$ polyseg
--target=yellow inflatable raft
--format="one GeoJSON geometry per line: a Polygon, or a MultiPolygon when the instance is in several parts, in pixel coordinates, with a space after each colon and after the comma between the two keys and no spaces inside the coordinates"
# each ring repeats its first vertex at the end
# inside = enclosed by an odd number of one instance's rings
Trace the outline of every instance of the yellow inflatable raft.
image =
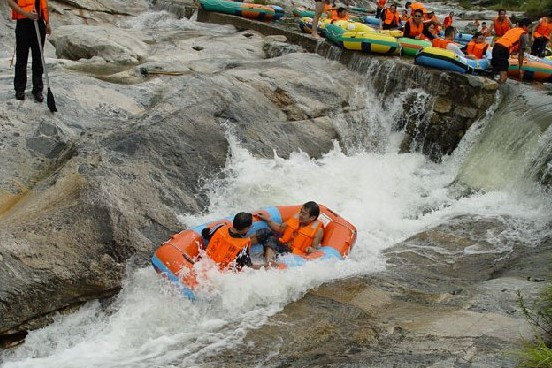
{"type": "Polygon", "coordinates": [[[343,47],[347,49],[362,51],[368,53],[384,54],[389,55],[395,53],[400,53],[400,46],[396,38],[389,35],[375,32],[346,32],[341,36],[343,47]]]}

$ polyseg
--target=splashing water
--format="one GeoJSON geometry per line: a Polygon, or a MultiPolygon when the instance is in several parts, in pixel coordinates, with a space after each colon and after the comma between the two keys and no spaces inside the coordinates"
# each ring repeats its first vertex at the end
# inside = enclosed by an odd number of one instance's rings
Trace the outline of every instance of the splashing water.
{"type": "MultiPolygon", "coordinates": [[[[313,159],[304,153],[291,154],[289,158],[257,158],[243,148],[229,131],[230,152],[223,178],[206,183],[204,190],[210,198],[210,206],[205,214],[181,214],[182,225],[192,226],[242,211],[249,211],[272,205],[298,204],[313,200],[324,204],[356,225],[358,232],[357,244],[346,261],[309,262],[306,266],[283,271],[266,270],[221,274],[211,269],[194,303],[178,294],[150,268],[130,268],[122,290],[108,307],[93,301],[69,316],[59,316],[51,326],[29,333],[25,344],[4,354],[4,367],[183,367],[194,366],[203,359],[239,344],[249,330],[262,326],[286,305],[301,298],[307,291],[329,281],[380,271],[385,267],[380,251],[421,231],[462,215],[504,218],[509,230],[499,234],[488,233],[488,242],[499,247],[518,238],[537,244],[552,213],[549,199],[545,201],[536,188],[519,190],[519,186],[462,197],[455,196],[447,187],[455,178],[468,149],[460,149],[456,155],[440,164],[431,163],[421,154],[397,154],[396,139],[391,138],[394,113],[378,105],[371,113],[372,128],[384,130],[383,136],[388,135],[384,149],[374,146],[371,153],[356,148],[345,154],[339,145],[319,159],[313,159]]],[[[399,109],[403,96],[393,104],[392,110],[399,109]]],[[[465,253],[493,251],[470,248],[465,253]]],[[[372,94],[366,99],[372,104],[377,100],[372,94]]],[[[346,123],[336,121],[337,126],[345,130],[346,123]]],[[[474,129],[480,129],[481,124],[473,124],[474,129]]]]}

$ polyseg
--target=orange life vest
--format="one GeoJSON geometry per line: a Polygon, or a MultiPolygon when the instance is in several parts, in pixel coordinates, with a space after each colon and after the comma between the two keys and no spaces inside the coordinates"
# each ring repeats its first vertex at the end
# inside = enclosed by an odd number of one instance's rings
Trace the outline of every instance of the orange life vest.
{"type": "Polygon", "coordinates": [[[445,17],[445,18],[443,22],[443,29],[445,29],[453,24],[453,19],[449,16],[445,17]]]}
{"type": "Polygon", "coordinates": [[[387,0],[378,0],[378,5],[380,8],[384,8],[387,2],[387,0]]]}
{"type": "Polygon", "coordinates": [[[393,24],[398,25],[399,21],[400,21],[400,17],[397,11],[393,12],[391,12],[391,10],[387,8],[386,10],[385,8],[385,17],[384,24],[389,25],[393,24]]]}
{"type": "MultiPolygon", "coordinates": [[[[35,8],[35,0],[17,0],[17,5],[23,10],[30,12],[35,9],[39,13],[41,20],[42,18],[47,24],[49,20],[48,8],[47,5],[47,0],[40,0],[40,10],[35,8]]],[[[17,20],[21,19],[25,19],[26,17],[12,9],[12,19],[17,20]]]]}
{"type": "Polygon", "coordinates": [[[250,246],[250,238],[236,238],[231,236],[229,231],[230,227],[227,225],[223,225],[215,232],[209,242],[206,252],[207,256],[213,260],[218,265],[220,269],[225,269],[230,263],[234,261],[241,251],[245,248],[250,246]]]}
{"type": "Polygon", "coordinates": [[[515,52],[519,47],[520,40],[522,36],[526,33],[523,28],[517,27],[511,29],[504,34],[501,38],[496,41],[496,43],[509,49],[510,53],[515,52]]]}
{"type": "Polygon", "coordinates": [[[550,34],[552,30],[552,23],[548,23],[548,19],[546,17],[542,17],[544,18],[541,18],[538,26],[535,31],[533,35],[535,39],[536,38],[545,37],[546,39],[550,39],[550,34]]]}
{"type": "Polygon", "coordinates": [[[511,28],[511,24],[509,19],[507,17],[501,22],[498,17],[496,17],[493,22],[494,26],[494,29],[496,36],[502,36],[506,34],[511,28]]]}
{"type": "Polygon", "coordinates": [[[475,56],[478,59],[482,59],[485,54],[487,49],[489,45],[485,42],[481,43],[477,43],[473,40],[471,40],[468,44],[466,49],[467,53],[467,54],[475,56]]]}
{"type": "Polygon", "coordinates": [[[436,38],[432,40],[432,46],[444,49],[447,49],[447,47],[450,43],[454,43],[454,41],[450,40],[436,38]]]}
{"type": "Polygon", "coordinates": [[[332,16],[331,20],[335,21],[338,20],[350,20],[350,17],[347,15],[341,17],[337,15],[337,12],[335,16],[332,16]]]}
{"type": "Polygon", "coordinates": [[[306,226],[300,226],[299,218],[299,214],[297,214],[286,221],[286,227],[283,234],[279,239],[281,243],[289,245],[293,253],[298,254],[305,254],[308,247],[312,246],[313,240],[319,229],[322,228],[322,223],[317,220],[306,226]]]}
{"type": "Polygon", "coordinates": [[[412,18],[411,17],[408,21],[409,25],[409,32],[411,32],[407,35],[404,36],[407,37],[415,37],[419,35],[423,32],[424,25],[422,22],[418,25],[417,25],[414,23],[412,18]]]}

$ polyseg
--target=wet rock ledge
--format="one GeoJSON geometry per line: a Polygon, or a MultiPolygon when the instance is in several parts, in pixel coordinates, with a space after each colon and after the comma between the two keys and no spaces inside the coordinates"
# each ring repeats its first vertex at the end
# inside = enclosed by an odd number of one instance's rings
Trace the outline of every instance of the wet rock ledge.
{"type": "Polygon", "coordinates": [[[413,60],[405,57],[370,55],[343,49],[325,41],[318,41],[288,26],[262,22],[224,14],[204,11],[199,9],[197,20],[201,22],[220,24],[230,24],[241,30],[253,30],[266,35],[278,35],[285,36],[287,42],[275,42],[266,46],[265,50],[268,56],[278,56],[286,53],[306,51],[316,53],[332,60],[338,61],[366,78],[366,84],[376,92],[380,98],[391,102],[392,98],[400,95],[404,98],[405,114],[397,123],[396,130],[403,130],[407,133],[402,145],[402,152],[421,151],[437,162],[442,156],[452,153],[465,133],[474,122],[483,117],[496,100],[497,96],[498,84],[489,78],[441,71],[414,65],[413,60]],[[301,49],[289,47],[289,44],[299,46],[301,49]],[[421,91],[428,95],[420,99],[421,91]]]}

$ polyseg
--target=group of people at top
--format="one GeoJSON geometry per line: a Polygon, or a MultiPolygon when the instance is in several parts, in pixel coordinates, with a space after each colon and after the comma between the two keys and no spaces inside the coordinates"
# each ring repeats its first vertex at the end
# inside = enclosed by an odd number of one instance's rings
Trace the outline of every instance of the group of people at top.
{"type": "Polygon", "coordinates": [[[324,233],[322,221],[317,220],[321,210],[316,202],[310,201],[302,205],[299,212],[283,223],[274,222],[266,212],[250,213],[241,212],[236,214],[231,225],[221,224],[210,228],[206,227],[202,232],[205,253],[222,271],[233,267],[239,269],[246,266],[256,269],[267,267],[278,266],[274,262],[277,255],[288,253],[292,253],[300,255],[306,255],[317,251],[321,243],[324,233]],[[252,263],[249,251],[252,244],[262,244],[264,249],[264,264],[260,266],[252,263]],[[247,236],[252,226],[254,216],[261,220],[266,222],[267,228],[260,229],[255,234],[247,236]]]}
{"type": "MultiPolygon", "coordinates": [[[[524,74],[522,68],[524,61],[524,52],[529,44],[529,33],[532,22],[527,18],[521,19],[515,27],[507,16],[505,8],[498,10],[498,14],[493,21],[492,27],[487,26],[487,22],[482,22],[480,30],[478,20],[471,24],[477,29],[470,41],[463,49],[455,43],[456,29],[453,25],[454,21],[454,12],[450,12],[441,23],[432,10],[427,10],[422,2],[406,2],[404,9],[400,15],[396,3],[386,0],[376,0],[377,4],[376,17],[380,19],[380,30],[402,29],[403,37],[431,41],[433,47],[448,49],[458,55],[473,59],[485,58],[489,45],[486,40],[487,37],[494,36],[491,63],[495,72],[500,74],[499,82],[505,82],[507,78],[507,72],[509,68],[509,59],[511,55],[517,53],[521,79],[524,74]]],[[[540,57],[544,57],[552,30],[552,12],[541,18],[532,28],[533,38],[531,49],[531,54],[540,57]]],[[[349,19],[346,8],[333,9],[329,4],[328,0],[316,0],[317,7],[313,22],[312,33],[317,36],[318,17],[322,11],[328,11],[332,20],[349,19]]]]}

